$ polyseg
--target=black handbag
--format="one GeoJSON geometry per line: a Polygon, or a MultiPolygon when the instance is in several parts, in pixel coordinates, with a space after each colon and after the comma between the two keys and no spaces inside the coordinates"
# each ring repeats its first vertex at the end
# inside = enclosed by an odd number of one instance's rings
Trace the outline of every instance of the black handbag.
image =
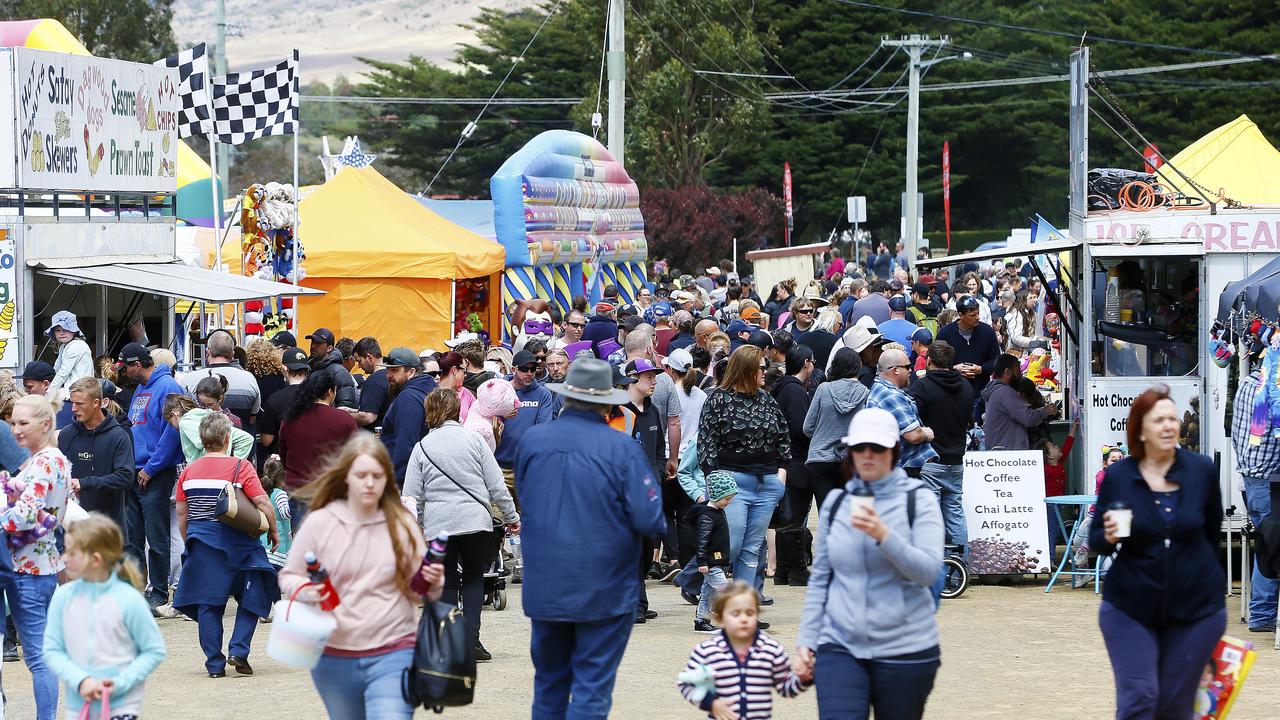
{"type": "Polygon", "coordinates": [[[409,705],[442,712],[443,708],[467,705],[473,702],[476,677],[476,662],[472,640],[461,611],[455,606],[440,602],[425,604],[418,631],[412,664],[402,672],[402,695],[409,705]]]}
{"type": "Polygon", "coordinates": [[[215,518],[221,522],[252,537],[259,537],[269,529],[268,520],[249,498],[238,481],[241,466],[244,461],[237,459],[232,479],[220,492],[215,505],[215,518]]]}

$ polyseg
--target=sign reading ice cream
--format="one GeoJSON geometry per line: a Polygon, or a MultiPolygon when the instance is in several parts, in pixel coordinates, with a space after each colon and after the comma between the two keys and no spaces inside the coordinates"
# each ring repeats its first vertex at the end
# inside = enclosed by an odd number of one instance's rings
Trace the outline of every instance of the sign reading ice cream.
{"type": "Polygon", "coordinates": [[[172,192],[176,191],[177,119],[181,101],[176,89],[176,70],[130,62],[15,48],[15,97],[18,137],[18,187],[48,190],[117,192],[172,192]]]}

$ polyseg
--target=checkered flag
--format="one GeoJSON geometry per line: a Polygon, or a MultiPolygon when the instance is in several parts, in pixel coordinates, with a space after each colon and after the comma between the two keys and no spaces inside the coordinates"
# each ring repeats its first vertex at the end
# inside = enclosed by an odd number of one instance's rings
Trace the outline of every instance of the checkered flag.
{"type": "Polygon", "coordinates": [[[297,133],[299,118],[298,50],[294,49],[292,57],[272,67],[212,78],[213,139],[220,143],[238,145],[250,140],[272,135],[288,135],[297,133]]]}
{"type": "Polygon", "coordinates": [[[178,133],[179,138],[206,134],[209,128],[208,61],[205,44],[201,43],[193,47],[155,62],[155,66],[175,68],[179,71],[178,93],[182,102],[182,108],[179,114],[178,133]]]}

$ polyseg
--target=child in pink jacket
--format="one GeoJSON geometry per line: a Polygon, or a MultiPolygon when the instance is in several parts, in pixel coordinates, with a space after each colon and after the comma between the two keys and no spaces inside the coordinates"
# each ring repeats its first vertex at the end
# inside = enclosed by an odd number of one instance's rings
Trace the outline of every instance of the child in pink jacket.
{"type": "Polygon", "coordinates": [[[519,402],[514,387],[505,379],[496,378],[485,381],[477,390],[477,397],[463,423],[463,427],[478,433],[484,439],[490,450],[494,451],[500,438],[503,420],[516,414],[519,409],[519,402]]]}

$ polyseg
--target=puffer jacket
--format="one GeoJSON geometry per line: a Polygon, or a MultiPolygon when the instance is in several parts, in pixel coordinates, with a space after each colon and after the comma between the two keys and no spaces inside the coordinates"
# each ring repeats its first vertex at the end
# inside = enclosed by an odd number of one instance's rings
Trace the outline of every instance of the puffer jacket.
{"type": "Polygon", "coordinates": [[[944,530],[939,505],[921,481],[908,477],[901,468],[895,468],[888,476],[868,484],[855,477],[844,488],[851,493],[857,485],[872,489],[876,512],[890,528],[889,536],[880,543],[848,522],[853,506],[849,493],[829,492],[820,513],[814,560],[796,645],[815,650],[823,644],[839,644],[857,659],[882,659],[937,648],[939,636],[931,585],[936,580],[943,557],[944,530]],[[907,493],[916,493],[914,522],[908,521],[907,493]]]}
{"type": "Polygon", "coordinates": [[[345,407],[354,409],[358,407],[355,380],[342,364],[343,357],[341,351],[333,349],[322,358],[312,361],[312,372],[324,372],[330,374],[333,378],[337,387],[334,407],[345,407]]]}
{"type": "Polygon", "coordinates": [[[730,539],[727,518],[723,509],[714,507],[705,502],[694,505],[688,510],[683,518],[693,526],[695,543],[695,555],[699,566],[718,567],[730,567],[732,563],[730,556],[730,539]]]}

